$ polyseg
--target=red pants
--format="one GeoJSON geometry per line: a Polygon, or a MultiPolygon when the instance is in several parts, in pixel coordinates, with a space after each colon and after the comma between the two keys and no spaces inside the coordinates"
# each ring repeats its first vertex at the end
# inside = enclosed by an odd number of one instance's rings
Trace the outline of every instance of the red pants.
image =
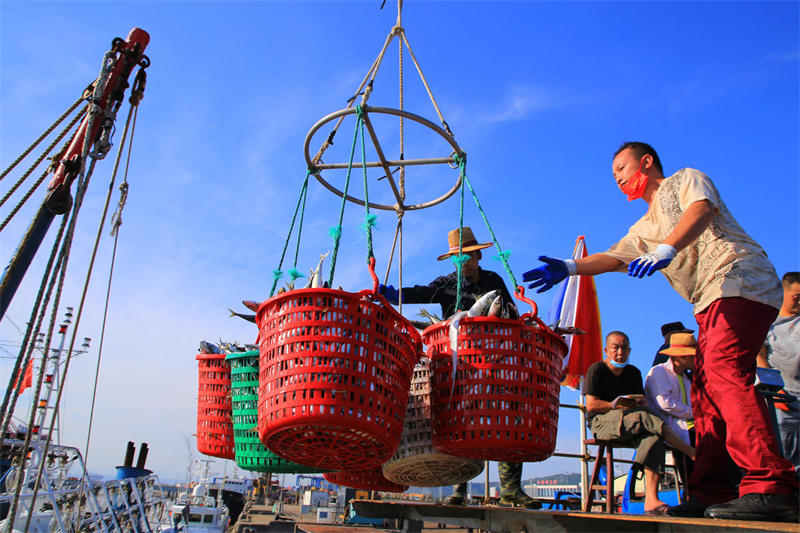
{"type": "Polygon", "coordinates": [[[718,299],[695,317],[699,326],[698,347],[691,394],[697,439],[695,466],[689,482],[690,493],[707,506],[726,502],[749,493],[765,493],[782,494],[798,491],[798,485],[792,464],[778,454],[775,437],[764,399],[754,387],[757,354],[777,313],[775,308],[739,297],[718,299]],[[726,448],[732,460],[746,472],[739,486],[739,496],[734,493],[728,474],[726,448]]]}

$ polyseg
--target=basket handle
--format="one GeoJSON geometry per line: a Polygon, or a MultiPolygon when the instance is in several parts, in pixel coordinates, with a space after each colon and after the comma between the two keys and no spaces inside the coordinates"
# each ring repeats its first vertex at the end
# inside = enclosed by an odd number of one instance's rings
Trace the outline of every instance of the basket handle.
{"type": "Polygon", "coordinates": [[[371,277],[373,281],[373,294],[378,295],[379,281],[375,271],[376,260],[374,256],[371,256],[368,261],[368,270],[371,277]]]}
{"type": "Polygon", "coordinates": [[[515,297],[522,302],[526,303],[532,307],[532,312],[524,314],[519,318],[526,322],[534,321],[541,327],[544,329],[548,329],[546,325],[538,317],[538,305],[532,300],[526,297],[525,296],[525,290],[523,286],[517,286],[515,293],[515,297]]]}

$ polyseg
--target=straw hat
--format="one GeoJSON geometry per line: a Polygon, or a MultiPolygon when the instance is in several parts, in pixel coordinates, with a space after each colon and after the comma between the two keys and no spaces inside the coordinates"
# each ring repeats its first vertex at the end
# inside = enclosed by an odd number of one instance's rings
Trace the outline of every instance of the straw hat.
{"type": "MultiPolygon", "coordinates": [[[[494,243],[478,243],[470,227],[463,227],[462,242],[462,251],[467,252],[491,247],[494,243]]],[[[459,229],[456,229],[449,232],[448,235],[449,252],[438,257],[440,261],[458,253],[459,247],[459,229]]]]}
{"type": "Polygon", "coordinates": [[[670,346],[666,349],[659,352],[659,353],[671,356],[695,356],[696,352],[697,342],[694,336],[690,333],[673,333],[670,339],[670,346]]]}

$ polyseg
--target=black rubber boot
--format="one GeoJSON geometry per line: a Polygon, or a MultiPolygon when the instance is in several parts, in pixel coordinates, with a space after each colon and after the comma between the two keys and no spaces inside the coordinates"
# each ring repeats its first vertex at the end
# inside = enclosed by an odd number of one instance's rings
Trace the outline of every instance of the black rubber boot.
{"type": "Polygon", "coordinates": [[[447,505],[463,505],[467,494],[467,481],[458,485],[454,486],[454,492],[443,502],[447,505]]]}
{"type": "Polygon", "coordinates": [[[499,476],[501,483],[500,502],[530,509],[541,509],[542,503],[526,494],[521,486],[521,482],[523,463],[514,463],[498,462],[498,468],[499,476]]]}

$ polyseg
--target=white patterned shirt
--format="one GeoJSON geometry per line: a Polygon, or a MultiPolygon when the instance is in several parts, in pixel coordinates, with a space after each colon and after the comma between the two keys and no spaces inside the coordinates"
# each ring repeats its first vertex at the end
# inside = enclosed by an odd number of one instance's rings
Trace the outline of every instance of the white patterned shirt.
{"type": "Polygon", "coordinates": [[[728,210],[711,180],[699,170],[685,168],[662,181],[646,214],[631,227],[628,234],[604,253],[623,262],[618,271],[625,272],[629,263],[644,254],[655,250],[674,229],[689,206],[698,201],[707,200],[715,207],[716,214],[700,237],[679,253],[668,266],[661,270],[675,290],[694,306],[694,314],[698,314],[717,299],[728,297],[740,297],[779,309],[782,303],[783,293],[781,283],[766,253],[739,225],[728,210]]]}

